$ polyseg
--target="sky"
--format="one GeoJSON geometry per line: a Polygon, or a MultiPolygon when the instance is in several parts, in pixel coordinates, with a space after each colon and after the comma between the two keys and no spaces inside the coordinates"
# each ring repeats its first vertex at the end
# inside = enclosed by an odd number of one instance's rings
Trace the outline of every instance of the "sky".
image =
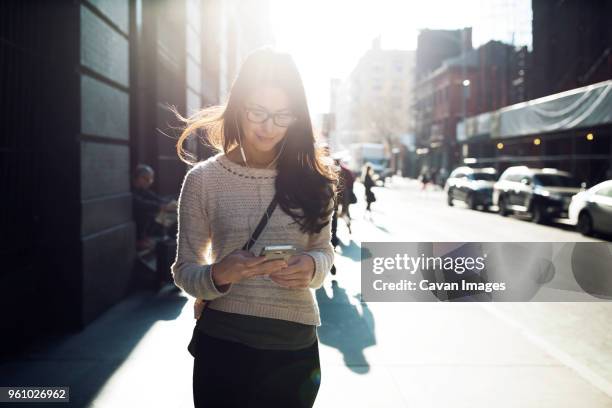
{"type": "Polygon", "coordinates": [[[415,50],[419,29],[455,29],[473,26],[473,43],[475,47],[492,39],[502,40],[511,44],[514,31],[514,45],[531,45],[531,0],[427,0],[423,1],[409,0],[271,0],[271,20],[277,48],[290,52],[296,61],[303,79],[312,113],[320,113],[329,111],[329,86],[331,78],[346,78],[359,59],[371,46],[373,39],[380,36],[383,49],[394,49],[415,50]]]}

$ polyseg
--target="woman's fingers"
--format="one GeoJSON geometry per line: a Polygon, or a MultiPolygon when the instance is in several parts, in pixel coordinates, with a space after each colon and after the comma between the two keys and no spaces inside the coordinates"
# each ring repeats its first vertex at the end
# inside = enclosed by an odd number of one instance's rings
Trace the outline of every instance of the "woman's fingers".
{"type": "Polygon", "coordinates": [[[265,256],[260,256],[258,257],[248,258],[244,263],[245,266],[250,268],[260,264],[264,263],[266,260],[265,256]]]}
{"type": "Polygon", "coordinates": [[[288,279],[276,276],[270,275],[271,280],[273,280],[273,281],[281,286],[289,288],[304,288],[308,286],[309,281],[305,279],[301,278],[293,279],[288,279]]]}
{"type": "Polygon", "coordinates": [[[278,275],[290,275],[298,273],[302,273],[306,274],[306,272],[312,270],[314,267],[314,261],[309,263],[309,255],[300,255],[294,260],[289,260],[288,264],[289,266],[276,273],[278,275]]]}
{"type": "Polygon", "coordinates": [[[232,255],[236,256],[232,269],[238,273],[236,281],[257,276],[268,275],[272,280],[285,287],[307,287],[312,277],[312,272],[314,261],[308,262],[307,255],[299,255],[293,256],[287,261],[281,259],[269,261],[263,256],[256,257],[252,253],[242,250],[236,250],[232,255]]]}
{"type": "Polygon", "coordinates": [[[248,276],[267,275],[274,273],[278,271],[287,266],[286,262],[283,260],[277,260],[271,261],[261,263],[246,269],[246,273],[248,276]]]}
{"type": "Polygon", "coordinates": [[[269,275],[270,279],[282,286],[287,287],[307,287],[312,277],[312,273],[307,269],[298,265],[294,265],[273,273],[269,275]]]}
{"type": "Polygon", "coordinates": [[[274,274],[278,276],[283,276],[292,275],[303,271],[304,269],[303,265],[299,264],[294,264],[296,265],[291,265],[287,267],[283,268],[276,272],[274,274]]]}
{"type": "Polygon", "coordinates": [[[275,261],[270,261],[265,263],[261,266],[263,270],[264,269],[265,269],[270,273],[287,267],[287,263],[283,260],[273,260],[275,261]]]}

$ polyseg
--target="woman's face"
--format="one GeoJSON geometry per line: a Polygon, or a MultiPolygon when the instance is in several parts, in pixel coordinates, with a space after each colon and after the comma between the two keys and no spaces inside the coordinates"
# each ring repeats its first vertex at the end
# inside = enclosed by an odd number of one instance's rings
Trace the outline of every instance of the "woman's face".
{"type": "Polygon", "coordinates": [[[259,87],[247,97],[240,113],[243,143],[247,143],[250,150],[255,150],[263,153],[271,151],[283,139],[287,132],[287,128],[294,120],[293,112],[289,108],[289,98],[285,91],[279,88],[273,87],[259,87]]]}

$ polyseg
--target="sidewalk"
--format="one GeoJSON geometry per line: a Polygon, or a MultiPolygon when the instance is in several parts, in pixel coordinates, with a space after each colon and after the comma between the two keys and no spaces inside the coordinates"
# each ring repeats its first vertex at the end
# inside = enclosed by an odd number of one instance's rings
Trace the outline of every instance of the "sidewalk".
{"type": "MultiPolygon", "coordinates": [[[[323,382],[315,407],[440,407],[444,406],[477,407],[612,407],[611,398],[529,339],[519,329],[497,318],[477,304],[391,303],[361,304],[354,294],[356,274],[340,262],[338,284],[326,283],[324,289],[317,292],[323,323],[319,330],[323,382]]],[[[71,407],[192,407],[191,378],[193,360],[185,349],[193,326],[191,305],[182,294],[168,287],[158,293],[140,293],[117,305],[81,333],[39,343],[17,361],[0,364],[0,382],[5,385],[71,386],[71,407]]]]}
{"type": "MultiPolygon", "coordinates": [[[[339,236],[345,241],[336,258],[337,275],[329,278],[316,294],[321,312],[322,325],[319,329],[322,383],[315,407],[337,407],[465,407],[604,408],[612,405],[612,303],[520,304],[360,303],[360,245],[349,238],[341,222],[339,236]]],[[[80,333],[44,340],[30,348],[28,354],[0,364],[1,385],[71,386],[71,406],[100,408],[143,407],[192,407],[192,377],[193,359],[186,349],[194,324],[191,299],[170,285],[158,293],[140,292],[115,306],[80,333]]],[[[359,204],[353,213],[355,238],[393,239],[382,213],[375,213],[376,225],[364,220],[359,204]]],[[[376,193],[382,202],[403,188],[414,189],[416,183],[407,181],[376,193]]],[[[431,207],[436,197],[419,194],[410,205],[431,207]]]]}
{"type": "MultiPolygon", "coordinates": [[[[33,345],[25,355],[17,356],[14,360],[0,364],[0,382],[3,386],[18,385],[43,386],[70,386],[71,407],[103,407],[107,408],[128,407],[192,407],[191,388],[192,358],[186,350],[193,323],[191,306],[183,295],[169,285],[158,293],[142,292],[131,296],[111,309],[79,333],[43,340],[33,345]]],[[[35,403],[35,407],[60,405],[35,403]]],[[[23,407],[27,405],[22,403],[15,406],[23,407]]]]}

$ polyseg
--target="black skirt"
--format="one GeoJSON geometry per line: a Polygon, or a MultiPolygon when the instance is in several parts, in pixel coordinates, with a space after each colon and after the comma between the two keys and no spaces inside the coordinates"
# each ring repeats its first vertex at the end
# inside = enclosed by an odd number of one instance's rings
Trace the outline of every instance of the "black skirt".
{"type": "Polygon", "coordinates": [[[220,339],[195,331],[191,347],[194,353],[193,394],[195,407],[313,407],[320,385],[321,373],[318,346],[318,340],[311,346],[298,350],[264,350],[251,347],[236,342],[220,339]]]}

